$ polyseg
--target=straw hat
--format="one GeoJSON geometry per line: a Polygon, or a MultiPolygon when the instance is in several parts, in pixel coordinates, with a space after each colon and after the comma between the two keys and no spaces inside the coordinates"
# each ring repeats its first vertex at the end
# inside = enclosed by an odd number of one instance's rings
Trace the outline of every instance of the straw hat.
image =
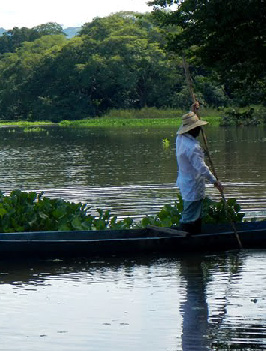
{"type": "Polygon", "coordinates": [[[197,127],[202,126],[208,124],[208,122],[201,120],[198,117],[198,116],[192,111],[182,116],[182,124],[177,133],[178,134],[182,134],[186,133],[191,130],[197,127]]]}

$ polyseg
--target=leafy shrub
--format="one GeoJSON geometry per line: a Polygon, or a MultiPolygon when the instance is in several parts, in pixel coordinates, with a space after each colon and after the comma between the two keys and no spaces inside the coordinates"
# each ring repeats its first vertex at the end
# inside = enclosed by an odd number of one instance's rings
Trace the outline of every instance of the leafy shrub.
{"type": "Polygon", "coordinates": [[[236,109],[233,108],[226,111],[222,119],[221,125],[224,126],[234,125],[238,126],[242,125],[245,126],[252,125],[256,125],[261,124],[262,120],[259,115],[255,114],[254,112],[255,112],[254,108],[250,108],[249,110],[240,111],[236,109]]]}

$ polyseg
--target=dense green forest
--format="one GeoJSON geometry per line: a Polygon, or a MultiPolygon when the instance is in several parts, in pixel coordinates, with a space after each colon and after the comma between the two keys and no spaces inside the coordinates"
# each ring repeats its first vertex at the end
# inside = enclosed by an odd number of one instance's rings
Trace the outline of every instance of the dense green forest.
{"type": "MultiPolygon", "coordinates": [[[[201,29],[195,32],[195,37],[191,36],[191,22],[188,16],[180,17],[177,10],[170,12],[159,4],[162,1],[154,1],[158,8],[151,14],[140,14],[129,12],[117,13],[104,18],[96,18],[92,22],[84,24],[78,35],[70,39],[64,35],[62,27],[55,23],[49,23],[30,28],[14,28],[0,35],[0,120],[18,120],[25,119],[30,121],[47,120],[58,122],[65,119],[72,120],[100,116],[112,109],[139,109],[144,107],[171,108],[187,108],[191,102],[182,65],[182,55],[186,52],[197,96],[206,106],[217,107],[263,103],[265,94],[265,61],[259,60],[250,67],[253,57],[245,63],[246,75],[238,66],[238,61],[229,73],[224,71],[229,61],[216,61],[209,55],[213,44],[198,39],[201,29]],[[259,63],[261,79],[250,79],[259,76],[256,68],[259,63]]],[[[198,3],[214,3],[219,1],[183,1],[182,6],[198,3]]],[[[212,12],[206,14],[206,22],[209,22],[212,12]]],[[[187,11],[191,16],[192,12],[188,7],[187,11]]],[[[264,21],[261,25],[265,27],[264,21]]]]}
{"type": "Polygon", "coordinates": [[[148,3],[154,6],[154,17],[166,33],[168,50],[174,52],[178,55],[182,51],[194,65],[207,69],[215,80],[223,86],[227,96],[240,105],[245,105],[252,102],[265,102],[266,92],[266,11],[265,0],[153,0],[148,3]],[[168,11],[173,7],[175,11],[168,11]]]}

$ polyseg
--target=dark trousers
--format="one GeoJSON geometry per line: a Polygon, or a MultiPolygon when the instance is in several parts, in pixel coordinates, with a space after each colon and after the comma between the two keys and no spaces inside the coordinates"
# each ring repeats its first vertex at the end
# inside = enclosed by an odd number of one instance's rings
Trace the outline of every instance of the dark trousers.
{"type": "Polygon", "coordinates": [[[185,223],[180,223],[180,229],[189,233],[190,234],[200,234],[201,232],[201,228],[202,222],[201,218],[198,218],[195,222],[185,223]]]}

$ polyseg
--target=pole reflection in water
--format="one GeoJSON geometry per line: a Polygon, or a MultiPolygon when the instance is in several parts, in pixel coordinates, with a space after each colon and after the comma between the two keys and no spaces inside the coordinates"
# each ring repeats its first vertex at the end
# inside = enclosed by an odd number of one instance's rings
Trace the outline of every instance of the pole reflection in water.
{"type": "Polygon", "coordinates": [[[185,294],[180,305],[180,310],[183,318],[182,327],[182,351],[208,351],[247,350],[251,351],[266,350],[265,338],[266,334],[266,315],[265,304],[266,296],[262,277],[265,266],[265,251],[260,252],[235,253],[218,256],[192,256],[181,260],[180,271],[185,289],[185,294]],[[264,258],[263,264],[259,263],[261,258],[264,258]]]}

